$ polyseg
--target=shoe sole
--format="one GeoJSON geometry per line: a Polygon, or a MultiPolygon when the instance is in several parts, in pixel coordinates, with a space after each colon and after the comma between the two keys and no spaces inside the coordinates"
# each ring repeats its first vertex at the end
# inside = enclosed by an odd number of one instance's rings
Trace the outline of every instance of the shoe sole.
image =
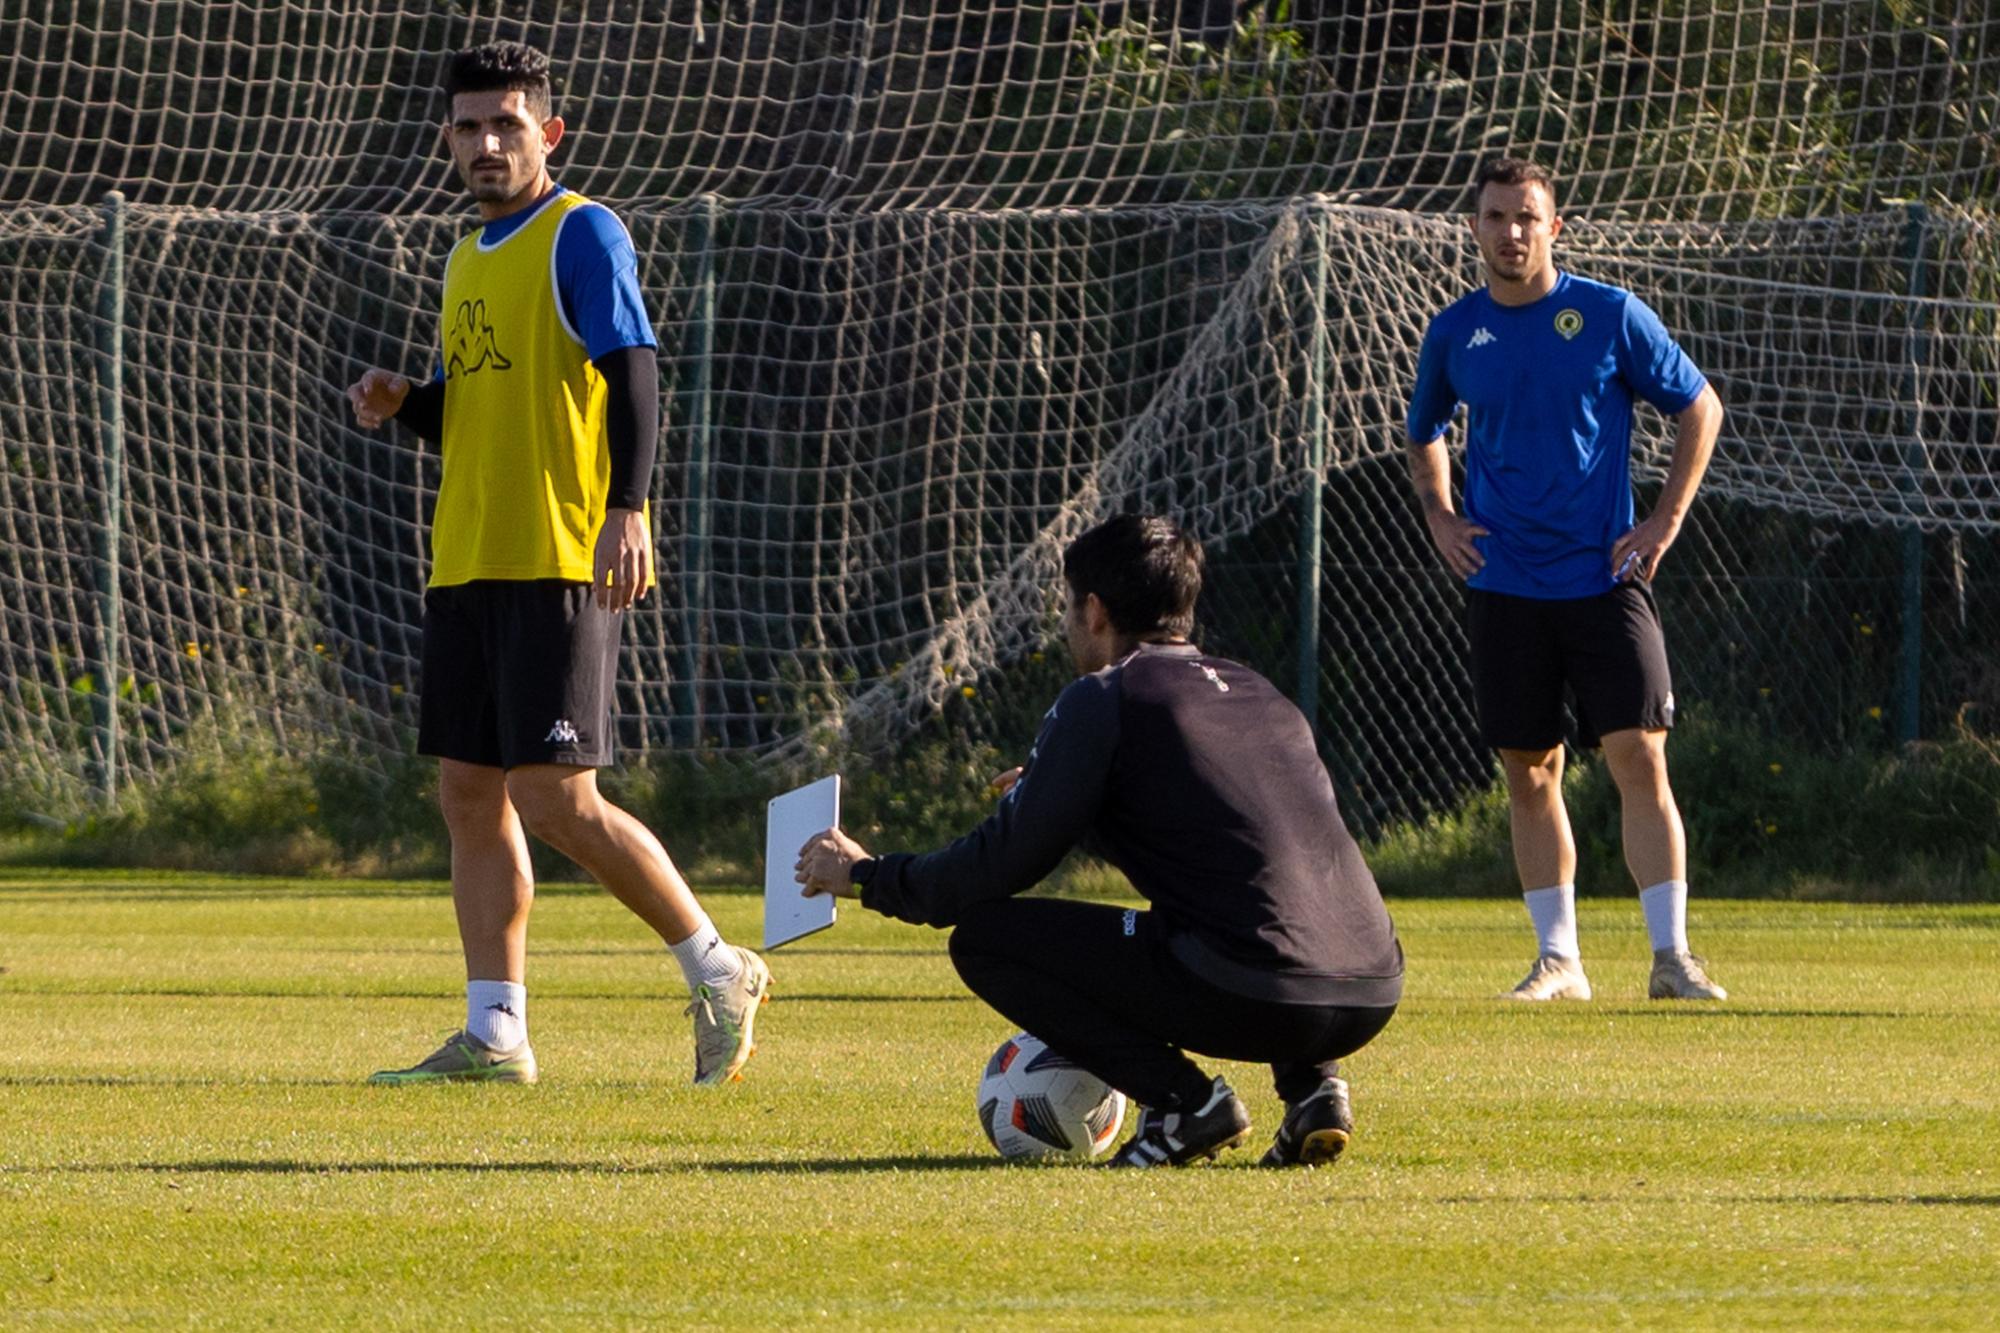
{"type": "Polygon", "coordinates": [[[537,1075],[523,1073],[517,1070],[504,1070],[495,1072],[471,1071],[448,1074],[424,1074],[414,1075],[398,1073],[371,1075],[366,1081],[370,1086],[411,1086],[427,1084],[469,1082],[531,1085],[537,1082],[537,1075]]]}
{"type": "Polygon", "coordinates": [[[1343,1154],[1350,1141],[1350,1132],[1337,1128],[1327,1128],[1307,1133],[1300,1145],[1296,1161],[1301,1165],[1313,1167],[1332,1165],[1343,1154]]]}
{"type": "Polygon", "coordinates": [[[696,1080],[695,1087],[711,1087],[743,1081],[742,1069],[758,1050],[753,1037],[755,1019],[759,1011],[770,1002],[772,985],[768,972],[756,1004],[746,1014],[744,1028],[744,1041],[738,1058],[713,1077],[705,1080],[696,1080]]]}
{"type": "Polygon", "coordinates": [[[1251,1137],[1251,1128],[1247,1126],[1231,1138],[1187,1159],[1180,1165],[1186,1165],[1201,1161],[1214,1162],[1223,1151],[1239,1147],[1251,1137]]]}

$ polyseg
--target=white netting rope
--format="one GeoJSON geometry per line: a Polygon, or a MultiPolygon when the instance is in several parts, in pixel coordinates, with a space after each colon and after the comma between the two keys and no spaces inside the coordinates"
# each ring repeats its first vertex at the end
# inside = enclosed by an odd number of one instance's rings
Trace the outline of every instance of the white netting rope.
{"type": "MultiPolygon", "coordinates": [[[[1705,492],[1720,501],[1828,526],[1801,559],[1816,571],[1838,525],[1912,526],[1949,537],[1966,623],[1963,542],[2000,529],[2000,238],[1990,204],[2000,186],[2000,22],[1975,5],[1660,4],[1641,22],[1605,6],[1390,0],[1361,17],[1306,3],[1244,8],[1236,25],[1098,18],[1084,6],[670,4],[634,12],[605,0],[458,13],[402,4],[82,3],[64,22],[1,0],[16,48],[0,79],[14,134],[0,163],[0,411],[1,730],[37,809],[76,809],[109,770],[107,712],[123,720],[116,766],[144,775],[190,747],[229,745],[214,719],[242,713],[289,745],[395,753],[412,717],[424,519],[437,461],[402,435],[355,432],[338,390],[364,364],[428,365],[443,258],[467,216],[434,146],[442,56],[487,36],[527,36],[555,54],[574,133],[559,164],[563,181],[620,207],[661,329],[670,409],[657,491],[666,584],[628,628],[624,741],[784,753],[839,733],[881,744],[999,674],[1044,628],[1061,545],[1091,520],[1124,506],[1169,509],[1230,555],[1285,542],[1300,489],[1325,482],[1328,598],[1381,602],[1364,633],[1329,624],[1324,672],[1372,756],[1448,754],[1455,697],[1425,673],[1457,652],[1453,603],[1411,524],[1401,473],[1401,413],[1426,317],[1477,280],[1459,211],[1472,165],[1501,146],[1552,161],[1566,185],[1565,263],[1643,293],[1723,390],[1732,425],[1705,492]],[[108,453],[105,189],[124,190],[123,455],[108,453]]],[[[1699,546],[1717,588],[1768,577],[1748,536],[1719,530],[1699,546]]],[[[1288,549],[1242,577],[1271,590],[1298,576],[1288,549]]],[[[1642,471],[1658,476],[1666,434],[1643,412],[1642,471]]]]}
{"type": "Polygon", "coordinates": [[[948,0],[663,0],[537,0],[443,6],[404,0],[245,4],[229,0],[83,0],[57,7],[12,0],[4,8],[12,46],[0,80],[9,125],[37,127],[0,162],[0,201],[82,202],[123,187],[139,202],[227,208],[429,213],[452,207],[458,190],[435,156],[438,69],[448,51],[498,37],[530,39],[554,56],[572,125],[571,184],[596,196],[633,204],[705,194],[774,206],[1007,208],[1286,198],[1322,191],[1351,202],[1435,210],[1456,207],[1472,163],[1501,146],[1530,149],[1565,172],[1573,205],[1606,216],[1721,220],[1866,212],[1894,199],[1990,200],[2000,117],[2000,43],[1984,0],[1868,5],[1846,0],[1673,0],[1639,6],[1584,0],[1322,2],[1092,5],[1061,0],[975,7],[948,0]]]}
{"type": "Polygon", "coordinates": [[[934,630],[917,655],[826,720],[832,732],[866,737],[905,728],[953,690],[975,685],[983,668],[1017,658],[1045,638],[1065,547],[1090,526],[1120,511],[1173,513],[1218,546],[1241,534],[1302,483],[1306,458],[1296,405],[1288,400],[1297,358],[1310,352],[1297,346],[1298,314],[1285,301],[1286,279],[1298,277],[1301,227],[1299,211],[1286,210],[1149,404],[1123,428],[1116,443],[1095,459],[1058,510],[1000,571],[997,581],[934,630]],[[1261,410],[1220,430],[1205,420],[1205,406],[1217,393],[1246,383],[1268,387],[1274,401],[1259,403],[1261,410]]]}

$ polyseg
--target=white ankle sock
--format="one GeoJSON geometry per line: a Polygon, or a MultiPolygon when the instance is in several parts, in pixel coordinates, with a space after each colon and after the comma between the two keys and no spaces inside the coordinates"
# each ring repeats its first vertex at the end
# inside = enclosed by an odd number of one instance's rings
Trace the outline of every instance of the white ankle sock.
{"type": "Polygon", "coordinates": [[[1669,880],[1641,890],[1639,897],[1652,947],[1655,951],[1668,950],[1687,952],[1686,918],[1687,884],[1682,880],[1669,880]]]}
{"type": "Polygon", "coordinates": [[[472,980],[467,983],[467,1016],[465,1030],[471,1036],[496,1050],[511,1050],[523,1043],[527,1036],[525,985],[503,981],[472,980]]]}
{"type": "Polygon", "coordinates": [[[1571,883],[1525,891],[1523,897],[1538,937],[1540,953],[1575,960],[1580,958],[1574,902],[1575,889],[1571,883]]]}
{"type": "Polygon", "coordinates": [[[716,987],[733,979],[741,969],[741,963],[734,949],[727,946],[706,914],[702,912],[697,929],[685,939],[667,946],[680,966],[691,992],[701,985],[716,987]]]}

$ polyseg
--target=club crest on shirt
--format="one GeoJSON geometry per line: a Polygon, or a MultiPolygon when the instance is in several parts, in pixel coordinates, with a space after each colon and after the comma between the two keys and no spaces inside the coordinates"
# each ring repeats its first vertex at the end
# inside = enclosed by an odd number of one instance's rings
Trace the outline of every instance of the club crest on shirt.
{"type": "Polygon", "coordinates": [[[1584,327],[1584,319],[1580,312],[1573,308],[1566,308],[1555,315],[1554,328],[1565,340],[1573,339],[1584,327]]]}
{"type": "Polygon", "coordinates": [[[445,358],[448,377],[471,374],[489,366],[497,370],[511,369],[511,361],[499,350],[493,329],[488,321],[484,300],[460,301],[445,337],[445,358]]]}

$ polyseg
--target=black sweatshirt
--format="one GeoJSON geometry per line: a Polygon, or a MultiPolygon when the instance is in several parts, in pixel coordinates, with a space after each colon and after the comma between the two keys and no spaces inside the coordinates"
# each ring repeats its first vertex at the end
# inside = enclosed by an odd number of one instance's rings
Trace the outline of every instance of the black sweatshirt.
{"type": "Polygon", "coordinates": [[[1402,953],[1379,891],[1342,819],[1308,725],[1296,706],[1253,670],[1186,645],[1147,644],[1113,666],[1071,683],[1049,710],[1022,776],[987,820],[947,847],[927,854],[882,856],[861,895],[864,906],[913,923],[948,927],[973,903],[1016,895],[1048,875],[1071,848],[1079,845],[1123,871],[1165,925],[1175,957],[1206,981],[1235,995],[1297,1003],[1387,1006],[1401,998],[1402,953]]]}

